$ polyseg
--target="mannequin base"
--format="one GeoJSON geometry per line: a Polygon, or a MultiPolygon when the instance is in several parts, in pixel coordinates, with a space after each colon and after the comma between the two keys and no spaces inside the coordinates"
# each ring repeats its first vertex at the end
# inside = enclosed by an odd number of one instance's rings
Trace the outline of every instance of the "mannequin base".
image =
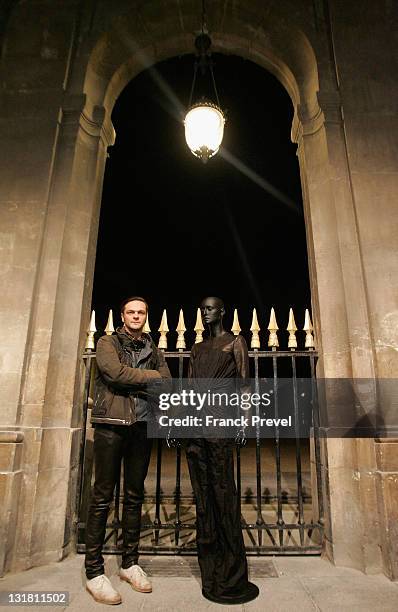
{"type": "Polygon", "coordinates": [[[202,595],[210,601],[221,604],[230,605],[239,604],[243,604],[253,600],[259,595],[259,588],[254,584],[248,581],[247,589],[239,595],[229,596],[216,596],[211,594],[207,592],[202,589],[202,595]]]}

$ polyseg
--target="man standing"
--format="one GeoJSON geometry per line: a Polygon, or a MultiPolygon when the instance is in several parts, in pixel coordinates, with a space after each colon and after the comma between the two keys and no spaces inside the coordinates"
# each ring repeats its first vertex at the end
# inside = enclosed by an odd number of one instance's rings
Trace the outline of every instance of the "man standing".
{"type": "Polygon", "coordinates": [[[95,401],[91,420],[95,428],[94,437],[94,452],[95,482],[91,498],[86,526],[86,549],[85,566],[87,579],[86,588],[97,602],[112,604],[121,603],[121,597],[104,573],[104,560],[101,552],[105,537],[107,517],[116,484],[120,476],[121,459],[124,466],[122,529],[123,548],[120,578],[130,583],[133,589],[145,593],[152,592],[152,586],[146,574],[137,563],[144,485],[150,459],[152,440],[147,438],[147,422],[152,402],[156,401],[153,386],[158,382],[172,378],[162,352],[157,349],[150,336],[143,332],[148,306],[143,298],[134,296],[123,301],[121,305],[121,317],[124,325],[117,329],[114,335],[101,337],[98,341],[96,351],[97,372],[95,401]]]}

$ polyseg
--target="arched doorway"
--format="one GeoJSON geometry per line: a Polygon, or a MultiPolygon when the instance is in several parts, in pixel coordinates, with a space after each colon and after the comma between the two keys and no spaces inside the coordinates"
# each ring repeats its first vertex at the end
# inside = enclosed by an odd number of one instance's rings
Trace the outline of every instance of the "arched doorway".
{"type": "MultiPolygon", "coordinates": [[[[267,35],[259,36],[253,45],[246,47],[244,35],[245,25],[240,33],[232,26],[232,33],[212,32],[215,51],[231,51],[231,45],[235,53],[252,60],[274,73],[287,90],[292,100],[294,111],[292,138],[297,141],[303,191],[314,320],[320,355],[318,370],[321,377],[350,377],[358,366],[353,360],[349,350],[350,332],[347,319],[343,316],[336,331],[336,313],[345,302],[347,288],[341,265],[340,240],[340,222],[335,210],[334,175],[336,169],[329,155],[341,155],[341,125],[339,121],[339,109],[335,95],[335,81],[324,78],[324,105],[331,123],[325,123],[325,110],[321,110],[318,102],[320,98],[317,62],[312,47],[303,32],[280,21],[277,15],[268,25],[267,35]],[[291,41],[289,46],[282,44],[287,37],[291,41]],[[333,296],[329,290],[333,286],[333,296]]],[[[108,34],[94,50],[86,75],[85,87],[90,103],[85,106],[86,111],[92,109],[98,113],[101,107],[106,126],[117,97],[125,85],[142,69],[173,55],[191,51],[191,44],[183,33],[171,36],[166,42],[159,39],[155,53],[153,47],[139,46],[134,24],[128,20],[117,23],[113,32],[108,34]]],[[[326,526],[326,544],[332,557],[332,530],[344,532],[344,519],[331,511],[326,526]]],[[[327,451],[336,443],[332,440],[324,444],[325,472],[326,480],[330,479],[332,471],[327,464],[327,451]]],[[[352,532],[353,546],[359,552],[361,535],[359,530],[352,532]]],[[[341,549],[334,539],[333,555],[340,551],[344,560],[346,553],[341,539],[341,549]]],[[[348,440],[345,445],[349,455],[356,442],[348,440]]],[[[360,506],[361,492],[357,489],[353,494],[360,506]]],[[[328,497],[327,484],[323,492],[328,497]]],[[[325,506],[330,508],[330,497],[325,506]]]]}
{"type": "MultiPolygon", "coordinates": [[[[293,110],[290,97],[274,76],[253,63],[235,56],[213,55],[219,92],[229,113],[223,151],[204,168],[186,149],[179,112],[192,78],[192,55],[167,60],[141,72],[127,85],[116,102],[111,118],[117,134],[115,145],[109,150],[105,174],[92,303],[98,328],[104,330],[110,307],[113,311],[115,325],[119,324],[118,303],[123,295],[135,293],[145,295],[150,304],[149,319],[155,339],[163,308],[167,310],[169,328],[168,350],[173,352],[178,312],[182,305],[187,329],[184,335],[187,351],[193,345],[196,310],[202,293],[222,295],[227,307],[226,325],[231,328],[233,307],[237,309],[243,334],[250,347],[252,308],[256,307],[261,327],[261,348],[265,351],[269,334],[266,330],[272,306],[280,325],[280,352],[287,349],[289,307],[293,307],[299,328],[303,329],[305,308],[311,308],[300,178],[295,145],[291,143],[290,132],[293,110]]],[[[239,454],[239,488],[242,493],[242,514],[245,525],[251,524],[258,505],[258,530],[246,528],[248,550],[273,552],[318,552],[321,547],[318,495],[320,489],[319,456],[314,470],[312,495],[309,432],[302,432],[302,439],[286,438],[278,428],[278,441],[251,439],[247,448],[239,454]]],[[[154,456],[147,481],[145,507],[146,534],[141,541],[145,550],[185,552],[184,543],[192,537],[192,526],[179,535],[179,524],[193,523],[194,507],[184,453],[176,454],[163,445],[154,456]],[[171,528],[169,516],[178,516],[178,523],[171,528]]],[[[273,361],[262,354],[251,355],[253,379],[256,364],[261,376],[291,377],[292,373],[310,377],[315,365],[315,353],[287,355],[275,351],[273,361]]],[[[118,522],[117,513],[108,520],[112,533],[105,550],[118,550],[115,540],[118,522]]],[[[84,552],[85,498],[79,518],[78,550],[84,552]]],[[[87,497],[92,465],[86,465],[82,498],[87,497]]],[[[174,376],[178,378],[177,359],[165,352],[174,376]]],[[[91,433],[85,456],[91,462],[91,433]]],[[[283,405],[284,413],[294,414],[294,406],[283,405]]],[[[299,351],[304,349],[304,333],[299,335],[299,351]]],[[[199,80],[197,90],[207,86],[207,79],[199,80]]]]}
{"type": "MultiPolygon", "coordinates": [[[[164,308],[170,313],[172,325],[180,307],[184,307],[187,327],[193,329],[201,293],[222,294],[229,307],[238,309],[242,328],[250,329],[252,308],[257,308],[265,332],[265,320],[272,306],[285,329],[291,305],[303,328],[304,308],[311,308],[305,229],[299,168],[295,145],[290,138],[293,109],[289,96],[274,76],[252,62],[233,55],[213,55],[218,88],[227,112],[226,130],[222,152],[206,165],[199,164],[186,147],[180,112],[187,97],[192,80],[193,58],[191,54],[161,62],[137,75],[124,89],[114,106],[112,118],[116,133],[116,142],[108,151],[103,191],[92,304],[99,324],[104,329],[109,308],[118,315],[118,298],[135,290],[144,294],[152,305],[150,319],[157,328],[164,308]]],[[[202,83],[198,77],[198,92],[202,83]]],[[[203,88],[209,80],[203,78],[203,88]]]]}

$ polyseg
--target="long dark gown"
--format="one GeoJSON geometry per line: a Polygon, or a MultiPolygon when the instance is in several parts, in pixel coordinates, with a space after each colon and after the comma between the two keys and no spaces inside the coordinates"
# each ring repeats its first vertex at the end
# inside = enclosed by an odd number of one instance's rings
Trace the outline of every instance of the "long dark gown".
{"type": "MultiPolygon", "coordinates": [[[[249,587],[247,564],[241,526],[240,507],[234,477],[234,462],[233,458],[234,440],[209,438],[190,439],[186,447],[186,452],[190,475],[196,501],[198,559],[201,572],[203,594],[216,599],[231,598],[232,601],[247,592],[249,587]]],[[[188,377],[192,380],[199,379],[216,379],[217,390],[221,392],[224,378],[226,386],[231,382],[231,378],[249,379],[249,369],[247,345],[243,337],[226,332],[219,336],[209,338],[193,346],[191,354],[188,377]]]]}

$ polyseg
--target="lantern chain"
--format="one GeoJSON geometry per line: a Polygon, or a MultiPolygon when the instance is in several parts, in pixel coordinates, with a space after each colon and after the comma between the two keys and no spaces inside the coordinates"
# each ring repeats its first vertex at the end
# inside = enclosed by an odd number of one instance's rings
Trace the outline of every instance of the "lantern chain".
{"type": "Polygon", "coordinates": [[[205,4],[205,0],[202,0],[202,34],[204,34],[207,29],[206,24],[206,13],[205,4]]]}
{"type": "Polygon", "coordinates": [[[196,83],[198,66],[199,68],[200,66],[203,77],[208,67],[211,77],[211,79],[218,107],[221,108],[217,89],[213,69],[213,61],[212,61],[210,48],[211,44],[211,39],[207,32],[205,0],[202,0],[202,21],[201,34],[198,35],[195,40],[196,54],[196,58],[194,64],[194,74],[190,94],[188,108],[190,108],[192,104],[193,96],[196,83]]]}

